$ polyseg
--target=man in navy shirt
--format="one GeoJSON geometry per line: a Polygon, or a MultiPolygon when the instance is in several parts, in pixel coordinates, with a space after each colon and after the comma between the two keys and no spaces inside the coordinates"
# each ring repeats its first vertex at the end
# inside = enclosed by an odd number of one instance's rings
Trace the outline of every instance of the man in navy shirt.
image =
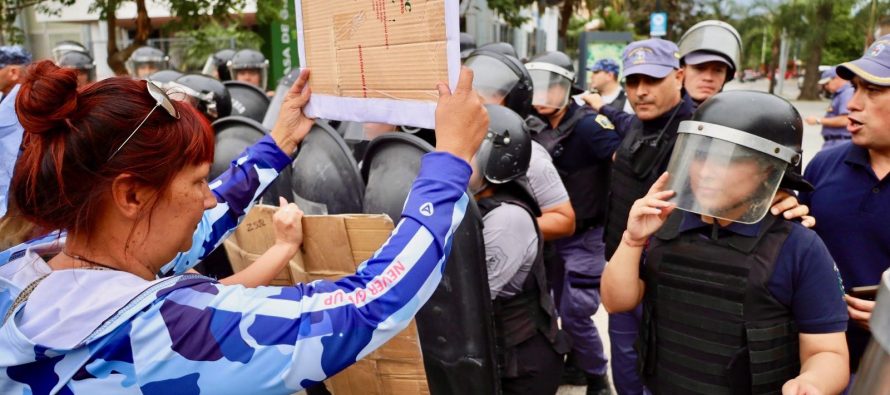
{"type": "Polygon", "coordinates": [[[847,105],[855,90],[848,80],[841,78],[837,75],[836,68],[833,67],[823,73],[819,82],[828,92],[832,94],[832,101],[824,117],[817,117],[811,116],[806,118],[806,122],[811,125],[822,125],[822,134],[824,141],[822,149],[830,148],[841,144],[852,137],[846,128],[848,121],[847,116],[849,112],[847,105]]]}
{"type": "MultiPolygon", "coordinates": [[[[815,229],[824,241],[836,262],[845,288],[878,284],[881,273],[890,267],[890,183],[888,175],[890,171],[890,34],[877,40],[861,59],[839,65],[836,71],[841,78],[851,81],[856,90],[848,104],[849,113],[847,130],[851,133],[852,141],[819,153],[807,167],[805,177],[816,187],[814,192],[801,194],[801,201],[810,206],[818,222],[815,229]]],[[[875,302],[846,295],[851,323],[847,335],[853,372],[857,367],[869,338],[868,323],[875,302]]]]}

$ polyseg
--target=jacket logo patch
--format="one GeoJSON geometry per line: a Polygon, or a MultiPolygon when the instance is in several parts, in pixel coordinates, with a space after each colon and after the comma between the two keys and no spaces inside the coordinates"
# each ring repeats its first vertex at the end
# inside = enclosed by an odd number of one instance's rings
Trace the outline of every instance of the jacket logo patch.
{"type": "Polygon", "coordinates": [[[420,213],[425,216],[428,217],[432,216],[434,213],[434,207],[431,202],[427,202],[420,207],[420,213]]]}
{"type": "Polygon", "coordinates": [[[597,115],[595,119],[597,123],[605,129],[607,129],[614,130],[615,128],[613,124],[611,122],[605,115],[600,114],[598,115],[597,115]]]}

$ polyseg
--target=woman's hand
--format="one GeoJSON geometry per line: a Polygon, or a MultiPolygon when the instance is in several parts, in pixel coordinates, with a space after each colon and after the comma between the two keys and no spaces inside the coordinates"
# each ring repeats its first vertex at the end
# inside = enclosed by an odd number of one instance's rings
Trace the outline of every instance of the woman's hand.
{"type": "Polygon", "coordinates": [[[782,388],[782,395],[823,395],[822,391],[818,389],[815,385],[805,380],[798,377],[785,383],[782,388]]]}
{"type": "Polygon", "coordinates": [[[446,83],[438,83],[439,99],[435,114],[436,122],[436,150],[450,153],[469,162],[477,150],[488,130],[489,120],[481,98],[472,88],[473,74],[472,70],[466,67],[462,67],[459,80],[455,92],[451,93],[446,83]]]}
{"type": "Polygon", "coordinates": [[[299,144],[306,136],[314,124],[315,119],[307,117],[304,113],[304,109],[310,99],[312,89],[307,86],[310,74],[309,69],[303,69],[300,74],[297,80],[288,92],[284,101],[276,123],[272,130],[271,135],[279,147],[286,153],[290,154],[294,152],[299,144]]]}
{"type": "Polygon", "coordinates": [[[626,234],[627,242],[635,246],[643,245],[649,238],[653,234],[662,226],[675,207],[675,204],[666,201],[675,194],[674,191],[666,191],[664,190],[670,175],[665,171],[656,181],[652,186],[646,196],[636,201],[631,208],[629,215],[626,234]]]}
{"type": "Polygon", "coordinates": [[[302,210],[294,203],[288,203],[283,197],[279,197],[280,203],[280,208],[273,216],[273,223],[275,234],[276,244],[282,244],[293,248],[295,254],[303,240],[301,220],[304,214],[302,210]]]}

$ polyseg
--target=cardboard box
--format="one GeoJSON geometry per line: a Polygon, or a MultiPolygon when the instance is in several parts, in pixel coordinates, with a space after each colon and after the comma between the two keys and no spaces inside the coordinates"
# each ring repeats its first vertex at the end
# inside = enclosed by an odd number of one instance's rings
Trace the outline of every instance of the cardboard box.
{"type": "MultiPolygon", "coordinates": [[[[393,229],[393,221],[387,215],[335,215],[331,216],[305,216],[302,221],[304,238],[302,249],[276,278],[272,285],[285,286],[322,279],[335,280],[354,273],[358,265],[370,257],[388,238],[393,229]]],[[[413,320],[408,328],[384,345],[342,372],[326,381],[328,389],[334,395],[361,394],[365,395],[404,394],[429,394],[416,325],[413,320]]],[[[241,271],[253,262],[274,243],[274,233],[272,217],[277,207],[258,205],[252,209],[242,223],[224,244],[234,271],[241,271]]]]}

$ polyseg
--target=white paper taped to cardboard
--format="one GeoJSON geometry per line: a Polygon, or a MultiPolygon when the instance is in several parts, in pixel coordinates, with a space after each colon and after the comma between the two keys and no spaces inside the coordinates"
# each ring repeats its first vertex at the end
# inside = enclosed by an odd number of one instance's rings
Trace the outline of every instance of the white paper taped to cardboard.
{"type": "Polygon", "coordinates": [[[312,117],[331,120],[384,123],[434,129],[437,94],[436,83],[446,79],[452,89],[456,86],[460,69],[459,18],[459,0],[295,0],[295,6],[300,64],[312,70],[309,86],[313,89],[312,97],[306,108],[306,114],[312,117]]]}

